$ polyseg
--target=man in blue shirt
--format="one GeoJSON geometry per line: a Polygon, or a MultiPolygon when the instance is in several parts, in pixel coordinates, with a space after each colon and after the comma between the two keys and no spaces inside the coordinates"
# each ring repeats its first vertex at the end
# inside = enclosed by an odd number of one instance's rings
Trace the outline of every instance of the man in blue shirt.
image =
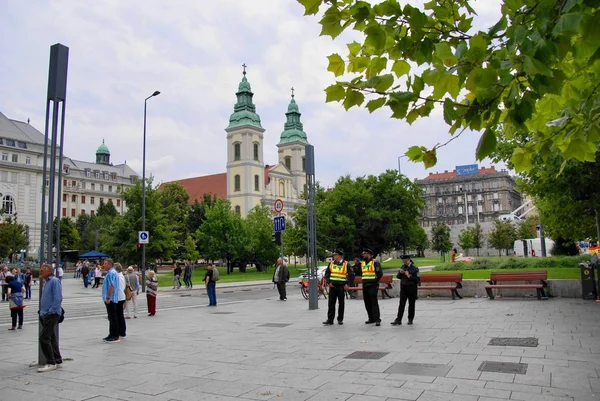
{"type": "Polygon", "coordinates": [[[40,348],[46,360],[46,364],[37,370],[41,373],[54,370],[61,366],[62,360],[58,344],[58,339],[56,335],[58,322],[62,312],[62,288],[60,280],[52,275],[52,267],[47,264],[42,264],[40,271],[40,276],[43,280],[42,295],[40,301],[40,307],[39,316],[42,328],[39,337],[40,348]]]}
{"type": "Polygon", "coordinates": [[[119,284],[118,275],[113,265],[113,260],[107,257],[104,261],[103,265],[107,272],[104,278],[102,289],[102,298],[106,305],[109,323],[109,335],[102,340],[107,343],[115,343],[120,342],[118,320],[117,315],[119,284]]]}

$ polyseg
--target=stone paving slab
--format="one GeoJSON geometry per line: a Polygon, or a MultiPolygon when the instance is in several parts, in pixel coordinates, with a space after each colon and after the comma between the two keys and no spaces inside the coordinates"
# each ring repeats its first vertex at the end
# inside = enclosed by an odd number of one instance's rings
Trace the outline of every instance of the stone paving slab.
{"type": "Polygon", "coordinates": [[[61,350],[66,360],[61,370],[39,375],[29,364],[37,360],[37,324],[27,323],[22,331],[0,331],[0,340],[5,346],[0,354],[0,374],[3,378],[0,400],[135,400],[153,401],[222,400],[359,400],[363,401],[410,400],[424,401],[549,400],[599,400],[600,394],[600,305],[573,299],[554,299],[542,302],[532,299],[493,300],[479,299],[448,300],[420,299],[417,303],[417,315],[413,326],[391,326],[397,307],[398,299],[380,301],[383,322],[381,327],[364,324],[366,314],[361,300],[347,300],[344,325],[322,326],[326,313],[326,301],[320,300],[320,310],[309,311],[307,302],[290,288],[287,302],[277,302],[275,292],[265,291],[265,297],[211,308],[186,304],[186,308],[160,311],[152,318],[145,316],[128,321],[128,336],[117,344],[103,344],[100,339],[107,335],[108,325],[104,317],[68,319],[61,325],[61,350]],[[478,371],[483,361],[529,364],[525,374],[506,374],[478,371]],[[487,345],[493,337],[537,338],[540,344],[535,348],[487,345]],[[434,377],[417,372],[394,372],[390,368],[401,363],[405,366],[442,367],[434,377]],[[346,359],[355,351],[374,351],[388,353],[379,360],[346,359]],[[265,327],[264,324],[277,324],[281,327],[265,327]]]}

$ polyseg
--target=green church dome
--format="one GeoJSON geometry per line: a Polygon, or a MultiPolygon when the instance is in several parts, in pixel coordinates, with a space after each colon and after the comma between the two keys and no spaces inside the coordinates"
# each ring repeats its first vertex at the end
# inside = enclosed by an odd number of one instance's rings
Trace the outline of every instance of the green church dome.
{"type": "Polygon", "coordinates": [[[97,156],[99,154],[103,154],[110,155],[110,152],[107,146],[105,145],[104,140],[103,140],[102,144],[99,146],[96,152],[97,156]]]}
{"type": "Polygon", "coordinates": [[[238,87],[238,91],[236,94],[237,98],[237,102],[234,106],[234,113],[230,116],[228,129],[231,129],[248,125],[264,130],[261,124],[260,117],[256,112],[256,108],[253,102],[253,93],[250,84],[247,79],[245,70],[244,70],[242,79],[238,87]]]}
{"type": "Polygon", "coordinates": [[[279,145],[294,142],[301,142],[308,145],[307,134],[303,131],[303,125],[300,120],[301,115],[297,104],[295,101],[293,93],[291,100],[288,106],[288,110],[286,114],[287,121],[284,125],[284,130],[281,135],[279,145]]]}

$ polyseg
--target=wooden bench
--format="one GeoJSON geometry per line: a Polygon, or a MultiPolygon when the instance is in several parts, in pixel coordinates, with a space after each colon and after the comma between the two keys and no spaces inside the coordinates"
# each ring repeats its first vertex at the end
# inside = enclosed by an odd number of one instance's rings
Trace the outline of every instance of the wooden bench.
{"type": "MultiPolygon", "coordinates": [[[[392,288],[393,275],[383,275],[379,281],[379,286],[378,290],[381,291],[382,299],[385,299],[386,295],[389,298],[394,298],[386,291],[392,288]]],[[[346,294],[346,298],[348,298],[348,293],[351,291],[363,291],[362,284],[362,276],[356,276],[354,280],[354,286],[347,289],[346,294]],[[362,286],[357,286],[358,283],[362,286]]]]}
{"type": "Polygon", "coordinates": [[[443,273],[435,274],[421,274],[420,279],[421,283],[452,283],[445,285],[439,285],[419,286],[417,290],[450,290],[451,292],[452,300],[457,298],[462,299],[457,290],[457,289],[462,288],[463,273],[443,273]]]}
{"type": "Polygon", "coordinates": [[[501,289],[505,288],[512,289],[527,289],[532,288],[536,289],[537,297],[539,300],[543,299],[547,299],[544,289],[547,288],[547,271],[530,271],[508,272],[492,272],[488,283],[485,287],[489,299],[494,299],[493,289],[501,289]],[[523,284],[498,284],[498,282],[530,282],[523,284]],[[538,283],[530,283],[533,281],[540,282],[538,283]]]}

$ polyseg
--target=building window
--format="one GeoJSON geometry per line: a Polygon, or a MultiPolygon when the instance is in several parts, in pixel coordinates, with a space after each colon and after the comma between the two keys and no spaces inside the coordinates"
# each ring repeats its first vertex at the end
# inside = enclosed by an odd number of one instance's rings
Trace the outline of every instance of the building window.
{"type": "Polygon", "coordinates": [[[30,185],[31,175],[29,174],[25,174],[25,185],[30,185]]]}
{"type": "Polygon", "coordinates": [[[77,200],[77,195],[72,195],[71,200],[72,202],[76,202],[77,200]]]}
{"type": "Polygon", "coordinates": [[[471,202],[472,200],[472,195],[468,195],[467,198],[468,202],[471,202]]]}
{"type": "Polygon", "coordinates": [[[76,209],[71,209],[71,217],[76,217],[76,209]]]}
{"type": "Polygon", "coordinates": [[[474,206],[470,205],[468,207],[468,214],[471,215],[473,214],[473,207],[474,206]]]}
{"type": "Polygon", "coordinates": [[[241,179],[240,175],[235,175],[234,180],[234,190],[235,192],[239,192],[241,189],[241,179]]]}
{"type": "Polygon", "coordinates": [[[100,172],[99,171],[95,171],[95,178],[98,178],[96,179],[100,178],[100,172]]]}
{"type": "Polygon", "coordinates": [[[16,211],[13,197],[11,195],[7,195],[3,197],[2,201],[2,205],[3,213],[6,214],[14,214],[16,211]]]}
{"type": "Polygon", "coordinates": [[[81,214],[85,215],[86,213],[85,209],[82,209],[81,212],[81,214]]]}
{"type": "Polygon", "coordinates": [[[463,208],[462,206],[458,206],[458,214],[462,214],[463,212],[463,208]]]}
{"type": "Polygon", "coordinates": [[[306,158],[304,157],[302,157],[302,170],[303,172],[306,171],[306,158]]]}
{"type": "Polygon", "coordinates": [[[17,142],[18,147],[23,149],[27,149],[27,144],[24,142],[18,141],[20,142],[17,142]]]}
{"type": "Polygon", "coordinates": [[[18,155],[16,154],[12,154],[12,162],[17,163],[18,161],[18,155]]]}
{"type": "Polygon", "coordinates": [[[287,168],[291,170],[291,156],[288,156],[284,157],[284,163],[287,168]]]}
{"type": "Polygon", "coordinates": [[[81,183],[81,187],[84,191],[86,188],[86,183],[84,182],[81,183]]]}
{"type": "Polygon", "coordinates": [[[95,190],[95,183],[91,183],[91,190],[95,190]]]}
{"type": "Polygon", "coordinates": [[[83,196],[82,194],[81,199],[81,203],[84,204],[86,203],[86,196],[83,196]]]}
{"type": "Polygon", "coordinates": [[[440,196],[438,199],[438,204],[442,204],[443,202],[443,200],[440,196]]]}
{"type": "Polygon", "coordinates": [[[67,202],[67,194],[63,194],[63,202],[67,202]]]}
{"type": "Polygon", "coordinates": [[[279,184],[279,194],[281,197],[285,197],[285,185],[283,181],[282,180],[279,184]]]}
{"type": "Polygon", "coordinates": [[[95,215],[95,211],[93,210],[91,210],[90,213],[91,216],[94,216],[95,215]]]}
{"type": "Polygon", "coordinates": [[[111,179],[114,181],[116,181],[117,177],[117,174],[115,173],[111,173],[111,179]]]}
{"type": "Polygon", "coordinates": [[[108,192],[112,192],[112,187],[110,184],[108,187],[108,192]]]}
{"type": "Polygon", "coordinates": [[[235,212],[237,215],[241,215],[241,208],[239,205],[235,207],[235,212]]]}
{"type": "Polygon", "coordinates": [[[253,152],[254,160],[258,161],[259,159],[259,145],[258,143],[254,143],[253,146],[253,152]]]}
{"type": "Polygon", "coordinates": [[[500,209],[500,204],[498,203],[494,203],[493,206],[493,210],[495,211],[499,211],[500,209]]]}
{"type": "Polygon", "coordinates": [[[241,144],[239,143],[235,143],[234,146],[234,161],[238,161],[241,160],[241,144]]]}
{"type": "Polygon", "coordinates": [[[116,206],[119,207],[121,206],[121,202],[120,199],[117,199],[116,202],[116,206]]]}
{"type": "Polygon", "coordinates": [[[11,139],[7,139],[6,142],[6,144],[9,146],[13,146],[14,148],[15,144],[15,141],[11,139]]]}
{"type": "Polygon", "coordinates": [[[31,163],[31,159],[30,157],[26,157],[25,164],[30,165],[31,163]]]}
{"type": "Polygon", "coordinates": [[[104,203],[104,198],[100,198],[100,200],[99,198],[100,204],[104,203]]]}
{"type": "Polygon", "coordinates": [[[72,180],[74,181],[71,181],[71,185],[72,187],[76,187],[77,184],[76,181],[72,180]]]}
{"type": "Polygon", "coordinates": [[[100,191],[104,191],[104,185],[102,184],[100,184],[100,191]]]}
{"type": "Polygon", "coordinates": [[[66,217],[67,213],[67,209],[66,208],[62,208],[62,217],[66,217]]]}
{"type": "Polygon", "coordinates": [[[254,178],[254,183],[255,191],[257,191],[257,193],[260,189],[259,188],[259,175],[255,175],[254,178]]]}
{"type": "Polygon", "coordinates": [[[67,181],[65,178],[63,181],[63,187],[66,187],[67,185],[67,181]]]}
{"type": "Polygon", "coordinates": [[[90,197],[90,204],[94,205],[95,203],[95,197],[90,197]]]}
{"type": "Polygon", "coordinates": [[[70,170],[68,165],[64,165],[63,168],[63,173],[68,175],[70,170]]]}
{"type": "Polygon", "coordinates": [[[2,153],[2,161],[8,161],[8,153],[2,153]]]}
{"type": "Polygon", "coordinates": [[[90,170],[86,170],[85,173],[87,178],[90,178],[91,176],[91,172],[90,170]]]}

